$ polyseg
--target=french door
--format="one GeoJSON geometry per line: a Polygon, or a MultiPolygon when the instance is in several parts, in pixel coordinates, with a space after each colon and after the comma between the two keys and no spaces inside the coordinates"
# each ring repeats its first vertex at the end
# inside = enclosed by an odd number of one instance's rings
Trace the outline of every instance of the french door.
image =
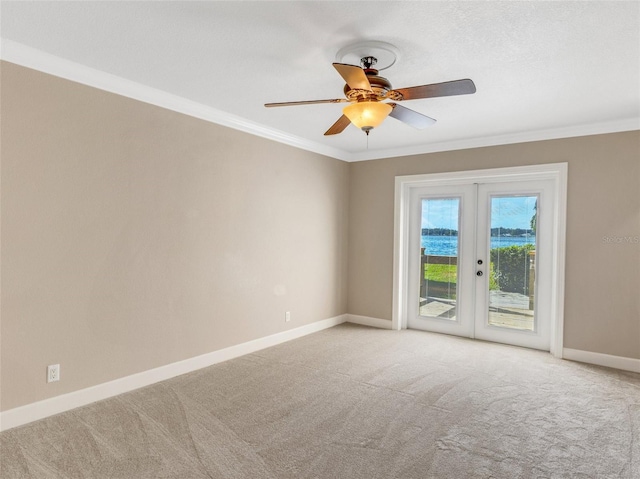
{"type": "Polygon", "coordinates": [[[552,305],[553,263],[553,240],[554,182],[548,179],[485,182],[471,181],[411,188],[408,209],[408,252],[406,300],[407,327],[469,337],[544,350],[550,350],[552,305]]]}

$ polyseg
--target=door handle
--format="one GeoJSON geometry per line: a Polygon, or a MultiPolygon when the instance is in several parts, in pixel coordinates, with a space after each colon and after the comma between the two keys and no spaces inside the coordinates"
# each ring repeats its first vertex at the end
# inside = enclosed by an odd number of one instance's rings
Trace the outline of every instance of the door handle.
{"type": "Polygon", "coordinates": [[[481,271],[477,271],[476,275],[479,277],[483,276],[483,272],[481,271]]]}

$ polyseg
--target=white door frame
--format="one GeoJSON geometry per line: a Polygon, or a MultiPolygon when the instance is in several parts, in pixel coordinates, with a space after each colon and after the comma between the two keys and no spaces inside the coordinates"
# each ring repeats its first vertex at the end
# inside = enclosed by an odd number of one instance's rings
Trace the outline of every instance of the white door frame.
{"type": "Polygon", "coordinates": [[[522,180],[553,180],[556,199],[553,212],[552,253],[551,259],[553,278],[552,282],[550,327],[551,331],[550,353],[561,359],[563,346],[566,218],[567,184],[568,163],[554,163],[550,164],[454,172],[404,176],[395,177],[394,249],[392,330],[406,329],[408,307],[407,300],[409,252],[409,240],[408,233],[410,196],[412,189],[433,186],[491,182],[495,183],[522,180]]]}

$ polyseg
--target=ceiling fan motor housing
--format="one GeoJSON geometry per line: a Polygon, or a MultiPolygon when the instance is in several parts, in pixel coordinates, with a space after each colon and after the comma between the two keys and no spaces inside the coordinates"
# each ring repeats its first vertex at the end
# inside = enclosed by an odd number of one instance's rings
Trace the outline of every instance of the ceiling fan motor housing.
{"type": "Polygon", "coordinates": [[[369,68],[364,70],[368,80],[371,85],[371,90],[353,89],[347,84],[345,84],[344,91],[345,97],[351,101],[379,101],[387,98],[387,94],[392,90],[392,84],[385,78],[378,75],[378,71],[371,68],[369,68]]]}

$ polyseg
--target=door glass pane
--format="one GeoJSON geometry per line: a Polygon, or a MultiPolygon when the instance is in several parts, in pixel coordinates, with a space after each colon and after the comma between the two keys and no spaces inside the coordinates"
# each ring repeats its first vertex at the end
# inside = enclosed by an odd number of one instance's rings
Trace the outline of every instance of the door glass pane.
{"type": "Polygon", "coordinates": [[[488,321],[490,325],[513,329],[535,331],[534,308],[535,298],[536,233],[538,196],[491,196],[490,270],[489,275],[489,310],[488,321]]]}
{"type": "Polygon", "coordinates": [[[421,207],[421,252],[419,311],[419,316],[449,320],[456,320],[459,243],[458,239],[460,204],[460,198],[431,198],[422,200],[421,207]]]}

